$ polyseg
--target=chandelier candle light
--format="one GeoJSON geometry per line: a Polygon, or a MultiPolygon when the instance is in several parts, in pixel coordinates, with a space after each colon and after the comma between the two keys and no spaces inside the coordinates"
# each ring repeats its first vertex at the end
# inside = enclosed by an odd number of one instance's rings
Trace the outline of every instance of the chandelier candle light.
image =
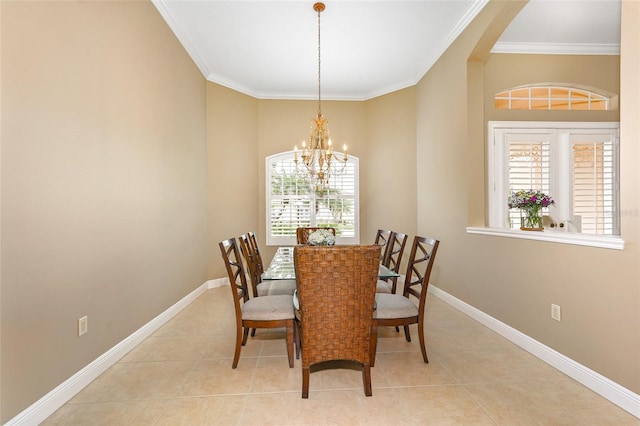
{"type": "MultiPolygon", "coordinates": [[[[330,133],[328,125],[328,120],[323,117],[321,109],[321,68],[320,27],[320,13],[326,9],[324,3],[318,2],[313,5],[313,9],[317,12],[318,16],[318,110],[317,117],[311,120],[312,124],[308,147],[306,141],[302,141],[301,157],[303,165],[312,185],[317,192],[328,188],[329,184],[329,180],[332,172],[342,173],[348,160],[347,145],[343,146],[344,153],[343,158],[339,158],[334,151],[330,137],[330,133]],[[334,161],[340,163],[342,168],[336,168],[334,161]]],[[[297,170],[299,162],[297,144],[294,148],[294,160],[297,170]]]]}

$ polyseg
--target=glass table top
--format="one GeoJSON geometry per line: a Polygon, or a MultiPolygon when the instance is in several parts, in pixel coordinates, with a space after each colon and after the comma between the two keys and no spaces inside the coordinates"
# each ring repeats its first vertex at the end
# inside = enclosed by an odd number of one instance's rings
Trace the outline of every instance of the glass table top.
{"type": "MultiPolygon", "coordinates": [[[[269,266],[262,275],[262,280],[274,280],[295,279],[295,269],[294,265],[293,254],[295,247],[279,247],[276,252],[269,266]]],[[[379,278],[390,278],[399,277],[399,274],[382,265],[379,265],[379,278]]]]}

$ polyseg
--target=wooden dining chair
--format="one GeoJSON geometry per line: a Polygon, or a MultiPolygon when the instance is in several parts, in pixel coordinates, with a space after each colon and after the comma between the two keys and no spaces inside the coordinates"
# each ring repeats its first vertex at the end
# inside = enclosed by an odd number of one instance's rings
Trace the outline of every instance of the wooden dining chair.
{"type": "Polygon", "coordinates": [[[296,247],[294,255],[298,285],[299,317],[301,326],[302,368],[302,398],[308,398],[310,373],[310,366],[334,360],[342,360],[356,362],[362,366],[364,390],[366,396],[372,396],[370,366],[370,355],[373,311],[380,253],[380,247],[375,245],[347,246],[323,247],[305,246],[296,247]]]}
{"type": "Polygon", "coordinates": [[[292,295],[276,295],[250,298],[244,267],[236,242],[235,238],[220,241],[219,245],[228,275],[234,302],[236,325],[236,342],[232,368],[236,368],[239,360],[241,349],[246,343],[250,328],[286,328],[286,344],[289,363],[289,367],[293,369],[294,316],[292,295]]]}
{"type": "Polygon", "coordinates": [[[257,268],[257,273],[261,275],[264,271],[264,265],[256,235],[254,231],[249,231],[247,234],[250,244],[250,246],[253,252],[257,268]]]}
{"type": "Polygon", "coordinates": [[[336,234],[336,229],[332,227],[297,227],[296,232],[297,244],[301,244],[303,245],[308,243],[309,235],[313,232],[317,230],[323,229],[328,230],[333,233],[334,237],[336,234]]]}
{"type": "Polygon", "coordinates": [[[239,237],[241,251],[249,270],[249,278],[251,283],[253,295],[255,297],[270,295],[293,295],[296,288],[296,280],[262,280],[262,274],[264,270],[261,257],[254,234],[251,232],[240,236],[239,237]]]}
{"type": "Polygon", "coordinates": [[[411,342],[409,324],[417,324],[420,345],[424,362],[428,364],[428,359],[425,345],[424,326],[424,316],[428,285],[430,276],[439,244],[438,240],[416,236],[414,238],[407,267],[402,295],[381,293],[376,293],[376,309],[373,316],[373,329],[371,341],[371,366],[375,366],[375,359],[377,343],[377,328],[384,326],[404,326],[406,341],[411,342]],[[417,305],[411,298],[417,299],[417,305]]]}
{"type": "Polygon", "coordinates": [[[390,240],[392,235],[392,231],[388,230],[378,229],[375,237],[374,244],[381,246],[381,252],[380,263],[386,266],[387,250],[389,246],[388,243],[390,240]]]}
{"type": "MultiPolygon", "coordinates": [[[[392,231],[387,246],[385,257],[382,263],[385,266],[395,273],[399,272],[404,251],[408,236],[402,233],[392,231]]],[[[388,293],[395,294],[396,292],[398,277],[393,277],[391,278],[379,279],[377,285],[377,293],[388,293]]]]}

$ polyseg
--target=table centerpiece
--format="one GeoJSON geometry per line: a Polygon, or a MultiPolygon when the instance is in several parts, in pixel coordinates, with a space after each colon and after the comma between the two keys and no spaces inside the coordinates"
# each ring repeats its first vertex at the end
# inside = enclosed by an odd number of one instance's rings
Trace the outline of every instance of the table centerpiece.
{"type": "Polygon", "coordinates": [[[319,229],[315,231],[310,233],[308,237],[308,244],[314,246],[333,246],[335,243],[335,236],[330,230],[326,229],[319,229]]]}

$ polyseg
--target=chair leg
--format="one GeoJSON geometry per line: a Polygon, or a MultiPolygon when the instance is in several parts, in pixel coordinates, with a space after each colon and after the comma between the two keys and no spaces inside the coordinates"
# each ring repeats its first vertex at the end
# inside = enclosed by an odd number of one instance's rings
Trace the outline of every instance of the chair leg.
{"type": "Polygon", "coordinates": [[[410,334],[409,325],[405,325],[404,327],[405,337],[407,342],[411,342],[411,338],[410,334]]]}
{"type": "Polygon", "coordinates": [[[251,337],[254,337],[256,332],[256,331],[255,327],[254,329],[251,329],[251,337]]]}
{"type": "Polygon", "coordinates": [[[296,348],[296,359],[300,359],[301,351],[301,327],[300,322],[296,319],[294,319],[294,336],[296,348]]]}
{"type": "Polygon", "coordinates": [[[370,351],[370,366],[373,367],[375,366],[375,362],[377,347],[377,326],[373,325],[371,330],[370,351]]]}
{"type": "Polygon", "coordinates": [[[239,360],[241,350],[242,340],[242,331],[244,327],[240,328],[237,328],[236,338],[236,342],[234,356],[232,364],[232,368],[234,369],[237,367],[239,360]]]}
{"type": "Polygon", "coordinates": [[[286,332],[286,338],[287,352],[289,364],[289,368],[293,368],[294,364],[293,355],[294,357],[294,320],[292,319],[287,323],[286,332]]]}
{"type": "Polygon", "coordinates": [[[302,372],[302,398],[306,399],[308,398],[309,388],[309,378],[310,372],[309,367],[303,367],[302,372]]]}
{"type": "MultiPolygon", "coordinates": [[[[393,278],[395,279],[392,279],[392,294],[396,294],[397,286],[397,278],[393,278]]],[[[395,326],[396,333],[400,331],[398,326],[395,326]]]]}
{"type": "Polygon", "coordinates": [[[243,331],[242,346],[246,345],[247,340],[249,332],[249,328],[243,327],[243,331]]]}
{"type": "Polygon", "coordinates": [[[363,367],[363,381],[365,396],[372,396],[372,389],[371,378],[370,365],[368,364],[364,364],[363,367]]]}
{"type": "Polygon", "coordinates": [[[428,359],[426,350],[425,341],[424,328],[423,323],[421,320],[418,322],[418,326],[419,340],[421,349],[424,362],[428,364],[428,359]]]}

